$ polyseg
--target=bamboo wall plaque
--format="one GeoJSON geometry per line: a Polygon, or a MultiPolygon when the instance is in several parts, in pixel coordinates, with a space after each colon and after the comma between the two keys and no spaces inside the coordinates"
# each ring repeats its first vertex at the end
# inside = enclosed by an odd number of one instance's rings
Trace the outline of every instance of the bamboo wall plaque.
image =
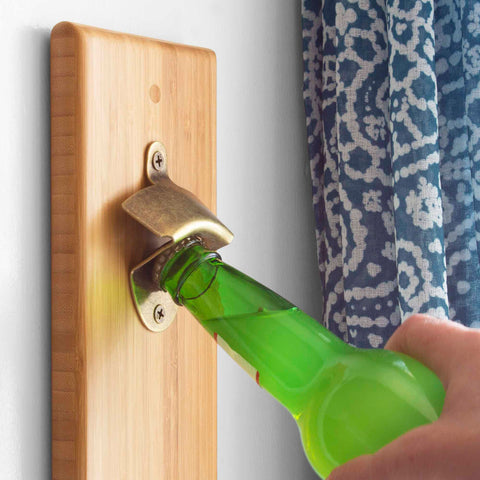
{"type": "Polygon", "coordinates": [[[150,333],[138,320],[129,292],[129,270],[155,246],[151,234],[122,211],[121,202],[146,184],[144,155],[146,146],[153,140],[161,140],[168,150],[170,177],[199,197],[211,210],[215,210],[216,86],[216,66],[214,53],[208,50],[61,22],[53,29],[51,38],[52,236],[52,436],[53,478],[57,480],[184,480],[208,480],[216,478],[216,345],[188,313],[180,310],[174,323],[161,334],[150,333]]]}

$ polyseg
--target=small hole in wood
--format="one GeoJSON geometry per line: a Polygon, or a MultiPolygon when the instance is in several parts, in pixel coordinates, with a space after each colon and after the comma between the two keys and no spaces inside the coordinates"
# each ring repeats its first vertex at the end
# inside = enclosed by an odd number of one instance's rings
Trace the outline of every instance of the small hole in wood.
{"type": "Polygon", "coordinates": [[[161,96],[161,94],[159,86],[154,84],[150,88],[150,98],[153,103],[159,103],[161,96]]]}

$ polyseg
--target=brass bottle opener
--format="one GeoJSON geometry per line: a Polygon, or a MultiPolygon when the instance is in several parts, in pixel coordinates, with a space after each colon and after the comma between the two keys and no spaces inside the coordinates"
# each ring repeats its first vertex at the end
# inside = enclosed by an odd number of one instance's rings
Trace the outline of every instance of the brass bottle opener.
{"type": "Polygon", "coordinates": [[[154,279],[154,265],[158,256],[189,237],[200,237],[207,250],[216,250],[230,243],[233,238],[232,232],[192,193],[176,184],[169,178],[167,170],[167,154],[164,145],[157,141],[148,146],[146,154],[146,174],[152,185],[138,191],[122,203],[123,209],[131,216],[163,241],[163,245],[130,271],[130,283],[131,291],[138,315],[145,327],[154,332],[164,331],[173,321],[178,307],[168,293],[162,290],[154,279]]]}

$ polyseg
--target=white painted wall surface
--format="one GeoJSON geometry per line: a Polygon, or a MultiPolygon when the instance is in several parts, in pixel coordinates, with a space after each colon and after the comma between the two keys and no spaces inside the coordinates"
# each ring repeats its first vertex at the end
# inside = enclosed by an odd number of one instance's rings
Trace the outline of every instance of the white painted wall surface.
{"type": "MultiPolygon", "coordinates": [[[[49,31],[58,21],[66,20],[211,48],[217,52],[218,82],[218,215],[236,235],[234,243],[222,252],[224,259],[276,290],[311,314],[318,316],[320,310],[319,281],[316,264],[301,87],[302,81],[300,0],[77,0],[0,0],[1,65],[0,70],[0,201],[1,209],[0,262],[0,479],[5,480],[45,480],[50,478],[50,358],[49,223],[49,31]]],[[[218,354],[218,480],[303,480],[316,478],[305,459],[294,421],[223,352],[218,354]]]]}

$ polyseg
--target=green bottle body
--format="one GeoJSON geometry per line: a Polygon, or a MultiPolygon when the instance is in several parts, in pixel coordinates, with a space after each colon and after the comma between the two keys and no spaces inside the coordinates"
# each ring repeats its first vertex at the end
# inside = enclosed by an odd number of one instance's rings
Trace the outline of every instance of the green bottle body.
{"type": "Polygon", "coordinates": [[[167,263],[161,274],[161,285],[193,314],[202,325],[233,358],[265,389],[287,408],[297,421],[306,455],[316,472],[325,478],[334,468],[357,456],[374,452],[409,430],[437,419],[442,409],[445,393],[440,381],[432,372],[414,359],[390,351],[358,349],[347,345],[313,319],[286,300],[264,286],[214,257],[197,244],[175,254],[167,263]]]}

